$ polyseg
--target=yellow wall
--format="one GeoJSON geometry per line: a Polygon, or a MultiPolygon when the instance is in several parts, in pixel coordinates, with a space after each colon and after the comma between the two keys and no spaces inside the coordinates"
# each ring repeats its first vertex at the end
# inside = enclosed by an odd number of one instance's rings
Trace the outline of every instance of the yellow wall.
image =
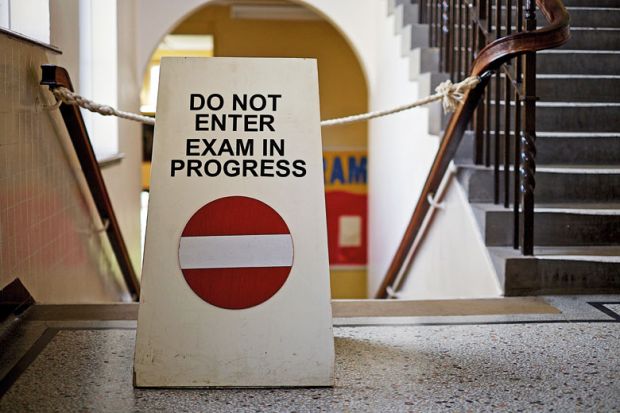
{"type": "MultiPolygon", "coordinates": [[[[214,38],[214,56],[266,57],[306,57],[318,59],[321,112],[321,118],[324,119],[366,112],[368,99],[364,76],[358,60],[349,46],[340,34],[328,23],[322,20],[312,21],[283,21],[231,19],[229,6],[205,6],[190,16],[173,30],[171,34],[212,34],[214,38]]],[[[323,129],[323,142],[326,147],[351,146],[365,150],[367,141],[367,124],[363,122],[350,125],[323,129]]]]}
{"type": "MultiPolygon", "coordinates": [[[[368,99],[366,83],[361,67],[355,55],[343,37],[328,22],[321,20],[299,21],[248,20],[230,19],[230,8],[226,6],[207,5],[195,12],[173,30],[171,34],[210,34],[214,36],[214,56],[265,57],[299,57],[316,58],[318,62],[321,114],[321,120],[366,112],[368,107],[368,99]]],[[[323,143],[325,149],[367,149],[367,124],[362,122],[350,125],[322,129],[323,143]]],[[[331,270],[332,296],[335,298],[366,298],[366,271],[362,269],[357,270],[331,270]]]]}

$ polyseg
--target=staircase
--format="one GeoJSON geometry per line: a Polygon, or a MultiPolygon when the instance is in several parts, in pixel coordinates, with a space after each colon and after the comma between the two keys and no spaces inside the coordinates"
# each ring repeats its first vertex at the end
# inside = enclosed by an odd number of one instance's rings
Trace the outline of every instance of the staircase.
{"type": "MultiPolygon", "coordinates": [[[[472,132],[466,132],[455,160],[458,180],[465,190],[506,296],[521,295],[619,292],[620,288],[620,3],[616,0],[564,0],[571,17],[571,40],[560,48],[537,53],[537,96],[536,122],[537,136],[534,256],[524,256],[513,247],[513,210],[494,203],[493,182],[493,168],[473,164],[474,137],[472,132]]],[[[432,90],[448,76],[438,72],[438,49],[428,47],[428,25],[418,23],[418,7],[414,0],[397,0],[392,4],[398,19],[402,19],[403,52],[410,57],[412,78],[419,81],[422,95],[432,90]]],[[[431,133],[440,134],[444,123],[438,106],[431,110],[431,133]]],[[[545,22],[539,14],[537,22],[545,22]]]]}

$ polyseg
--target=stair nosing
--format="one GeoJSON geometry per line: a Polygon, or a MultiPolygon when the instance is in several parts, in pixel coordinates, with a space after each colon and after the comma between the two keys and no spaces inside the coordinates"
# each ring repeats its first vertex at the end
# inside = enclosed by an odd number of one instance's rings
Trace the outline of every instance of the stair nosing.
{"type": "MultiPolygon", "coordinates": [[[[593,204],[591,208],[586,204],[581,204],[571,209],[568,203],[566,207],[534,206],[534,213],[549,213],[556,214],[579,215],[604,216],[620,216],[620,205],[614,203],[615,208],[600,208],[600,204],[593,204]]],[[[497,204],[481,202],[471,202],[472,208],[475,208],[485,213],[489,212],[494,213],[513,213],[512,207],[506,208],[501,204],[497,204]]]]}
{"type": "Polygon", "coordinates": [[[594,80],[620,79],[620,75],[598,74],[541,74],[537,74],[536,77],[538,79],[596,79],[594,80]]]}
{"type": "MultiPolygon", "coordinates": [[[[560,166],[550,165],[541,165],[536,167],[537,173],[542,172],[542,173],[573,174],[577,173],[582,174],[606,174],[611,175],[616,174],[620,174],[620,168],[614,165],[609,165],[609,167],[605,168],[606,165],[564,165],[560,166]]],[[[457,164],[458,168],[472,169],[477,171],[494,172],[493,166],[489,166],[470,164],[457,164]]],[[[503,172],[503,165],[500,165],[500,172],[503,172]]]]}
{"type": "Polygon", "coordinates": [[[501,259],[507,260],[521,260],[526,259],[549,260],[586,261],[592,261],[606,263],[620,263],[620,255],[615,255],[620,253],[620,249],[616,246],[578,246],[574,247],[568,246],[555,246],[535,247],[534,255],[530,256],[521,255],[519,251],[509,246],[488,246],[489,253],[501,259]],[[545,250],[553,251],[554,248],[560,250],[564,250],[564,253],[554,255],[550,254],[546,255],[545,250]],[[601,255],[600,252],[606,248],[614,254],[601,255]],[[565,254],[572,249],[575,249],[575,254],[565,254]],[[588,249],[591,249],[592,254],[582,254],[589,251],[588,249]],[[536,254],[538,249],[538,255],[536,254]]]}
{"type": "Polygon", "coordinates": [[[537,52],[537,54],[584,54],[588,53],[595,54],[620,54],[620,50],[616,50],[610,49],[612,50],[604,49],[606,50],[590,49],[548,49],[537,52]]]}

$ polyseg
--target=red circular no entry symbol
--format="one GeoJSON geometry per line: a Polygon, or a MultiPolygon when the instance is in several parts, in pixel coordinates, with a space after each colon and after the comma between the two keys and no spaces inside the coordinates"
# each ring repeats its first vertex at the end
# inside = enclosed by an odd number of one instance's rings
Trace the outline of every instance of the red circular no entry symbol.
{"type": "Polygon", "coordinates": [[[179,262],[185,279],[192,290],[205,301],[217,307],[228,309],[246,309],[267,301],[282,287],[289,275],[293,261],[293,243],[288,227],[280,215],[268,205],[258,200],[242,196],[231,196],[218,199],[208,203],[199,209],[188,221],[182,233],[179,245],[179,262]]]}

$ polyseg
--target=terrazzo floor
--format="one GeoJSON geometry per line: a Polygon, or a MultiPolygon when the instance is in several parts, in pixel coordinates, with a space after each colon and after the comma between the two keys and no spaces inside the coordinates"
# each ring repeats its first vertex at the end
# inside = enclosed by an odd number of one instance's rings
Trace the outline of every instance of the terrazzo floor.
{"type": "Polygon", "coordinates": [[[219,390],[190,390],[134,389],[132,385],[132,361],[135,332],[132,322],[76,325],[68,328],[51,325],[56,333],[0,399],[0,412],[149,412],[153,411],[178,412],[263,412],[370,411],[374,412],[429,411],[534,411],[585,411],[608,412],[620,411],[620,322],[603,314],[600,320],[557,322],[532,321],[471,324],[447,322],[443,325],[413,324],[338,326],[334,328],[336,348],[336,386],[332,388],[219,390]]]}

